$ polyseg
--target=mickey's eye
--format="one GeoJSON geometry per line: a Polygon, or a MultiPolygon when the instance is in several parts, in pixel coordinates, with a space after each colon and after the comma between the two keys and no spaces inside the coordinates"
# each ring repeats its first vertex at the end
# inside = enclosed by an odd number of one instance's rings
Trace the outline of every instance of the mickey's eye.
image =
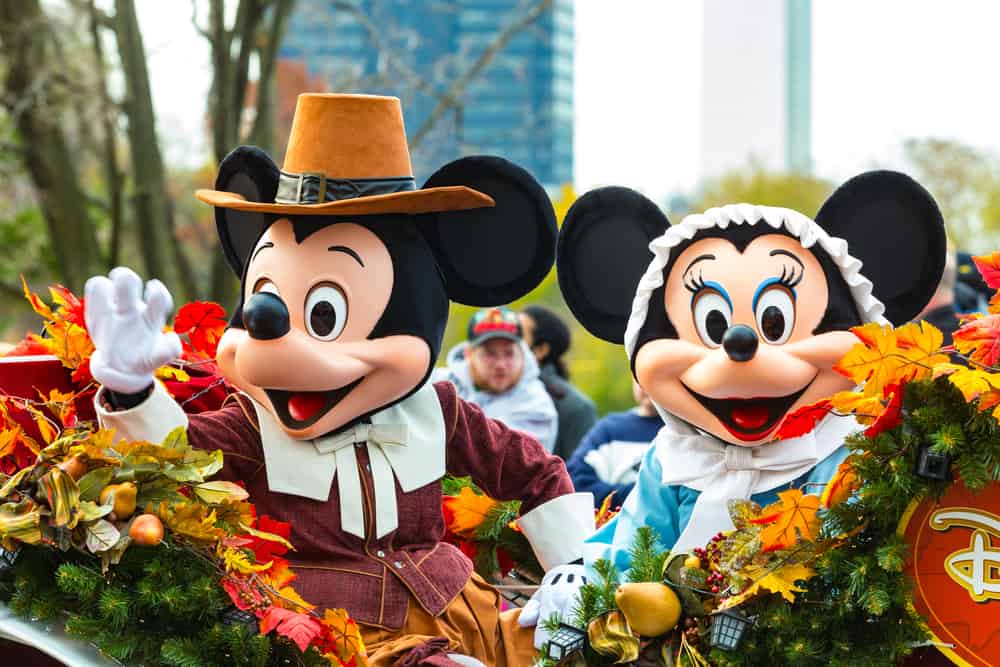
{"type": "Polygon", "coordinates": [[[732,320],[732,306],[722,295],[711,289],[706,289],[696,296],[693,308],[694,321],[698,334],[706,346],[715,348],[720,346],[724,335],[732,320]]]}
{"type": "Polygon", "coordinates": [[[319,340],[328,341],[336,339],[342,332],[346,324],[348,309],[346,298],[340,288],[330,283],[324,283],[312,288],[307,297],[305,307],[305,319],[306,327],[311,336],[319,340]]]}
{"type": "Polygon", "coordinates": [[[786,288],[778,285],[762,292],[756,303],[755,314],[758,329],[768,343],[777,345],[785,343],[790,336],[794,327],[795,315],[795,307],[793,298],[786,288]]]}

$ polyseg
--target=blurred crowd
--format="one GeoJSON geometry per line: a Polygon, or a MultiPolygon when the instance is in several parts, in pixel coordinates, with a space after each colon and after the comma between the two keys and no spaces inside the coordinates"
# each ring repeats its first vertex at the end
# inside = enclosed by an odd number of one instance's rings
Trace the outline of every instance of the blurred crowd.
{"type": "MultiPolygon", "coordinates": [[[[518,312],[506,307],[478,310],[469,321],[465,340],[447,353],[444,367],[436,369],[434,379],[453,381],[461,397],[478,405],[486,415],[535,436],[547,450],[564,459],[577,491],[592,492],[596,507],[611,495],[613,505],[619,505],[633,488],[642,456],[663,424],[656,407],[637,383],[633,381],[634,408],[599,416],[592,400],[572,384],[566,357],[571,347],[570,327],[555,312],[540,305],[529,305],[518,312]]],[[[969,253],[950,251],[939,287],[918,319],[928,321],[943,332],[947,346],[963,315],[985,311],[992,292],[981,278],[969,253]]]]}

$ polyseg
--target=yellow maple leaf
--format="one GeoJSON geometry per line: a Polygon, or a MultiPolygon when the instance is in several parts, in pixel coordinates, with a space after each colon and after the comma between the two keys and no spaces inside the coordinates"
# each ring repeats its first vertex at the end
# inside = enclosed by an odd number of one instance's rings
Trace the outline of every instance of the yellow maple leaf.
{"type": "Polygon", "coordinates": [[[488,496],[476,493],[468,486],[462,488],[456,496],[446,496],[443,500],[444,505],[451,514],[451,518],[447,528],[457,535],[468,538],[475,537],[477,529],[497,502],[488,496]]]}
{"type": "Polygon", "coordinates": [[[995,389],[1000,389],[1000,374],[992,373],[978,369],[962,367],[948,375],[949,382],[961,391],[967,402],[971,402],[983,394],[995,389]]]}
{"type": "Polygon", "coordinates": [[[752,524],[764,526],[760,534],[762,549],[766,552],[788,547],[800,540],[813,541],[819,533],[820,523],[817,513],[820,505],[820,498],[812,494],[805,495],[800,489],[789,489],[778,493],[779,501],[764,509],[759,518],[750,520],[752,524]]]}
{"type": "Polygon", "coordinates": [[[220,554],[227,572],[231,572],[235,571],[244,574],[249,574],[268,570],[272,565],[272,561],[262,564],[251,563],[246,552],[228,547],[223,549],[220,554]]]}
{"type": "Polygon", "coordinates": [[[161,504],[159,513],[168,527],[174,532],[180,535],[196,541],[207,542],[213,542],[224,535],[224,531],[215,526],[217,518],[214,510],[207,512],[207,507],[197,503],[183,503],[168,509],[165,504],[161,504]]]}
{"type": "Polygon", "coordinates": [[[737,606],[752,597],[764,591],[781,594],[784,599],[789,602],[794,602],[796,593],[805,591],[796,585],[798,581],[806,581],[815,575],[815,571],[810,567],[801,563],[793,563],[768,571],[768,566],[751,566],[746,568],[744,572],[751,581],[750,585],[738,595],[727,598],[720,604],[719,609],[725,609],[737,606]]]}
{"type": "Polygon", "coordinates": [[[190,382],[190,375],[182,369],[171,366],[161,366],[155,373],[156,378],[162,380],[174,380],[180,382],[190,382]]]}
{"type": "Polygon", "coordinates": [[[868,424],[872,422],[885,411],[886,406],[881,396],[851,391],[841,391],[829,399],[831,407],[840,413],[853,415],[861,424],[868,424]]]}
{"type": "Polygon", "coordinates": [[[307,602],[290,586],[285,586],[277,591],[274,602],[277,606],[294,611],[305,612],[315,609],[315,606],[307,602]]]}

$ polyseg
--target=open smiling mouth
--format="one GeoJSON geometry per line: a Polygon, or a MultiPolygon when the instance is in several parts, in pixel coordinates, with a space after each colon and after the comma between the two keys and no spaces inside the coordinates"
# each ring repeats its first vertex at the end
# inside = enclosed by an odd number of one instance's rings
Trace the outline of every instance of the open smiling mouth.
{"type": "Polygon", "coordinates": [[[697,393],[682,382],[682,386],[704,407],[715,416],[732,435],[741,440],[750,442],[763,439],[775,428],[793,404],[798,400],[814,381],[816,377],[795,393],[779,397],[714,399],[697,393]]]}
{"type": "Polygon", "coordinates": [[[277,414],[283,423],[290,428],[298,430],[309,427],[330,411],[364,380],[364,376],[338,389],[318,392],[294,392],[272,389],[263,390],[268,396],[277,414]]]}

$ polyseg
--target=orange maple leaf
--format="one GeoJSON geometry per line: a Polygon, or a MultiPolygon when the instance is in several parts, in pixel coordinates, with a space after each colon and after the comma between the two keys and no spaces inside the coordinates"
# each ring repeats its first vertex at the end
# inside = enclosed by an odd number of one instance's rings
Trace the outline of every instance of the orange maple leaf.
{"type": "Polygon", "coordinates": [[[344,665],[355,664],[359,667],[367,665],[367,652],[357,623],[348,616],[345,610],[341,609],[332,610],[327,608],[324,613],[323,623],[329,634],[329,654],[338,659],[344,665]]]}
{"type": "Polygon", "coordinates": [[[862,343],[855,346],[834,366],[834,370],[849,378],[857,384],[865,383],[864,394],[881,396],[883,387],[892,382],[901,365],[895,333],[891,326],[883,326],[876,323],[871,323],[850,329],[862,343]]]}
{"type": "Polygon", "coordinates": [[[778,494],[780,501],[764,509],[759,518],[749,520],[752,524],[764,526],[760,535],[763,552],[772,551],[789,547],[800,540],[813,541],[818,536],[820,523],[817,513],[820,506],[820,497],[810,494],[805,496],[800,489],[789,489],[778,494]]]}
{"type": "Polygon", "coordinates": [[[936,364],[948,362],[949,358],[941,349],[944,340],[943,333],[933,325],[925,321],[908,323],[895,329],[897,345],[900,354],[905,360],[905,371],[902,375],[895,378],[898,382],[903,382],[930,377],[933,368],[936,364]]]}
{"type": "Polygon", "coordinates": [[[449,530],[460,537],[475,538],[477,529],[497,502],[488,496],[475,493],[470,487],[463,487],[456,496],[447,496],[443,498],[443,503],[452,515],[448,525],[449,530]]]}
{"type": "Polygon", "coordinates": [[[820,498],[820,505],[826,509],[837,505],[849,498],[853,492],[861,485],[854,468],[852,458],[849,458],[840,464],[836,472],[826,486],[820,498]]]}

